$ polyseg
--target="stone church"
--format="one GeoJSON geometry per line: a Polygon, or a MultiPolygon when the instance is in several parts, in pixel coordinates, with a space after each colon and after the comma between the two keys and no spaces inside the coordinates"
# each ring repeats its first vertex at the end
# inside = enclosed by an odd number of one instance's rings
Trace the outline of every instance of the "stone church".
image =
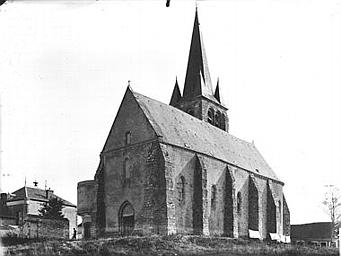
{"type": "Polygon", "coordinates": [[[253,143],[249,143],[230,134],[229,127],[228,109],[222,103],[220,97],[219,84],[213,89],[196,11],[183,94],[176,81],[169,105],[150,98],[134,91],[128,86],[100,156],[100,162],[93,180],[78,182],[78,213],[83,219],[83,236],[87,238],[101,236],[145,234],[196,234],[265,239],[270,237],[288,241],[290,234],[290,214],[283,192],[284,183],[279,180],[253,143]]]}

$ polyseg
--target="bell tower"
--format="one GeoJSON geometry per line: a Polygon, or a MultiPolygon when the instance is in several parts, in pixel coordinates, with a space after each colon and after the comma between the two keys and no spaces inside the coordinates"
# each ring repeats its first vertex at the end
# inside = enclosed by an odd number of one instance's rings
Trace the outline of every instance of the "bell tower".
{"type": "Polygon", "coordinates": [[[176,81],[171,99],[170,105],[171,105],[199,119],[207,122],[227,132],[228,132],[229,124],[227,113],[227,108],[220,102],[219,81],[218,79],[214,94],[213,91],[212,84],[206,55],[202,37],[199,26],[198,12],[196,8],[194,23],[190,48],[183,94],[181,95],[177,79],[176,81]]]}

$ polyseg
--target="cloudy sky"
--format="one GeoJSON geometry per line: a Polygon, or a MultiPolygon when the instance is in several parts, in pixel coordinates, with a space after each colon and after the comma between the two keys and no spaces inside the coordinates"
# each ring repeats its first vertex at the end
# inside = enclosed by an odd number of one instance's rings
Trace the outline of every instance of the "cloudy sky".
{"type": "MultiPolygon", "coordinates": [[[[23,186],[26,177],[28,186],[36,179],[43,189],[45,181],[59,195],[75,203],[77,182],[93,178],[99,161],[99,155],[113,121],[129,80],[134,90],[168,104],[176,76],[182,89],[185,74],[195,9],[195,0],[172,0],[169,8],[165,8],[165,0],[144,1],[90,0],[12,0],[0,7],[0,78],[2,109],[2,190],[11,192],[23,186]]],[[[221,94],[229,110],[231,134],[254,143],[280,178],[285,184],[285,192],[291,212],[292,223],[300,223],[329,220],[320,207],[325,184],[341,185],[341,1],[287,0],[198,0],[200,21],[212,79],[220,78],[221,94]]]]}

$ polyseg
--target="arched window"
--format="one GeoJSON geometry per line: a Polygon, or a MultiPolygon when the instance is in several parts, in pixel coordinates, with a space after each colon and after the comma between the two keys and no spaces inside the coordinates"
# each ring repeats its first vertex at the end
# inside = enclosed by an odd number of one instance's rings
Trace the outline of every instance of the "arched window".
{"type": "Polygon", "coordinates": [[[211,203],[212,207],[215,207],[217,196],[217,189],[216,185],[212,185],[211,190],[211,203]]]}
{"type": "Polygon", "coordinates": [[[241,192],[238,192],[237,195],[237,211],[239,215],[241,212],[241,207],[242,201],[241,192]]]}
{"type": "Polygon", "coordinates": [[[215,115],[214,122],[214,124],[215,126],[220,128],[221,124],[221,115],[220,111],[217,111],[215,115]]]}
{"type": "Polygon", "coordinates": [[[129,184],[130,182],[130,178],[131,174],[130,176],[129,163],[129,159],[127,158],[125,158],[123,162],[123,171],[122,175],[124,185],[125,184],[129,184]]]}
{"type": "Polygon", "coordinates": [[[125,133],[125,144],[127,145],[131,144],[131,131],[129,131],[125,133]]]}
{"type": "Polygon", "coordinates": [[[179,200],[180,202],[184,202],[185,200],[185,179],[182,175],[179,180],[179,200]]]}
{"type": "Polygon", "coordinates": [[[221,116],[220,128],[225,131],[226,131],[226,122],[225,124],[226,120],[225,116],[223,113],[221,116]]]}
{"type": "Polygon", "coordinates": [[[214,124],[214,110],[211,108],[209,108],[208,112],[208,116],[207,120],[210,124],[214,124]]]}

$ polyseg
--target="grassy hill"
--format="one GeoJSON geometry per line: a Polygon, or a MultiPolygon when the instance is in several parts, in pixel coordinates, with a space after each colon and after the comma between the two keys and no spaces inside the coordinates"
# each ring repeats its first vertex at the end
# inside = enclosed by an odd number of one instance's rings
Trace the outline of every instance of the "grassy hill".
{"type": "Polygon", "coordinates": [[[75,255],[82,256],[119,256],[128,255],[135,256],[139,255],[158,256],[182,256],[199,255],[218,256],[261,255],[269,256],[300,255],[324,255],[329,256],[334,255],[338,255],[338,248],[321,248],[301,246],[297,246],[286,244],[271,244],[264,242],[216,237],[186,236],[151,236],[149,237],[132,237],[103,239],[83,241],[53,241],[37,242],[7,247],[4,255],[9,255],[52,256],[56,255],[67,256],[71,256],[75,255]]]}

